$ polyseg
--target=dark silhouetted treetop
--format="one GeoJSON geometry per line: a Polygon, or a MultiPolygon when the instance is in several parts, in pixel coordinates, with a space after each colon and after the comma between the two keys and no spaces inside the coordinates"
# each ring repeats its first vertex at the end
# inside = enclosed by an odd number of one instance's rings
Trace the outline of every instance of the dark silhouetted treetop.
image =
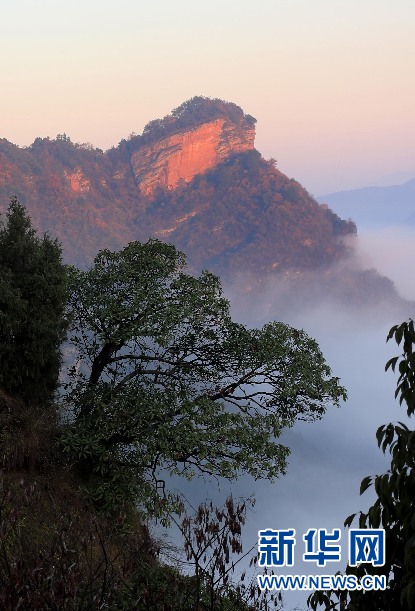
{"type": "Polygon", "coordinates": [[[23,206],[16,199],[12,198],[5,220],[0,229],[0,388],[6,392],[21,399],[27,404],[37,405],[51,402],[57,386],[61,360],[60,348],[65,335],[67,325],[64,315],[67,296],[67,281],[66,266],[62,264],[60,244],[46,235],[41,240],[36,234],[23,206]]]}

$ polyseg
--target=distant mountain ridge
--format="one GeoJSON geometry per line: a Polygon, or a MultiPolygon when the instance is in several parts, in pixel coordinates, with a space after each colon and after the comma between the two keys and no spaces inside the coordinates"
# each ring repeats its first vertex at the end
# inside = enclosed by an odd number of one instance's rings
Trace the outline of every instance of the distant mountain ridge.
{"type": "MultiPolygon", "coordinates": [[[[118,249],[133,240],[146,241],[150,236],[173,243],[187,254],[191,271],[206,268],[228,279],[242,273],[256,277],[256,282],[284,274],[292,279],[309,271],[326,270],[325,291],[330,291],[330,284],[342,274],[328,271],[334,263],[345,262],[350,253],[349,239],[356,233],[355,223],[343,220],[326,205],[319,205],[295,179],[290,179],[276,168],[274,159],[267,161],[254,149],[255,119],[234,104],[198,96],[184,103],[167,116],[148,123],[141,136],[133,136],[105,152],[90,145],[73,144],[64,133],[55,139],[37,138],[30,147],[22,148],[0,139],[0,208],[5,210],[12,195],[16,194],[28,210],[36,226],[42,231],[49,231],[62,242],[66,260],[82,267],[88,264],[101,248],[118,249]]],[[[357,300],[367,299],[362,283],[349,274],[344,283],[347,298],[353,299],[353,290],[358,292],[357,300]]],[[[373,272],[369,281],[377,290],[395,300],[394,289],[373,272]]]]}
{"type": "Polygon", "coordinates": [[[317,201],[328,204],[338,214],[344,217],[353,219],[360,229],[382,227],[393,225],[415,225],[415,177],[403,184],[379,187],[377,186],[345,191],[337,192],[318,197],[317,201]]]}

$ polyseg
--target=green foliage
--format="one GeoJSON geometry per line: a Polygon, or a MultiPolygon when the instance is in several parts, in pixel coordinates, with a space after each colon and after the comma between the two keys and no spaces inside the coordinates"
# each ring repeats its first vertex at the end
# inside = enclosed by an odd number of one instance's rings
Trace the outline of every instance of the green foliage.
{"type": "Polygon", "coordinates": [[[5,224],[0,228],[0,388],[6,392],[18,397],[26,403],[34,405],[51,402],[57,386],[61,359],[60,347],[65,335],[67,325],[64,315],[67,296],[67,280],[66,269],[61,260],[61,249],[59,243],[46,235],[41,239],[37,237],[23,206],[19,204],[16,198],[12,198],[8,211],[5,224]]]}
{"type": "Polygon", "coordinates": [[[388,335],[388,340],[394,338],[398,345],[403,344],[403,353],[400,358],[396,357],[390,359],[386,365],[386,370],[390,368],[394,371],[398,365],[399,376],[395,393],[395,397],[399,399],[400,404],[406,403],[408,416],[413,415],[415,410],[415,354],[413,348],[415,344],[415,333],[413,319],[409,321],[392,327],[388,335]]]}
{"type": "Polygon", "coordinates": [[[74,411],[75,419],[63,439],[65,450],[83,463],[85,472],[97,478],[103,498],[109,490],[115,503],[118,494],[125,494],[124,483],[135,487],[141,502],[149,503],[155,512],[169,503],[156,494],[156,489],[164,486],[164,473],[177,474],[190,478],[201,473],[233,479],[244,471],[256,478],[273,478],[284,472],[288,449],[276,441],[283,427],[291,426],[298,419],[312,421],[322,417],[328,402],[338,404],[345,391],[331,373],[316,343],[304,333],[281,323],[271,323],[260,329],[251,330],[231,320],[228,301],[223,298],[218,278],[207,272],[196,278],[184,273],[185,258],[171,245],[152,240],[144,244],[133,242],[118,253],[102,251],[88,271],[72,270],[70,307],[73,320],[72,341],[79,352],[79,366],[74,368],[67,398],[74,411]]]}
{"type": "MultiPolygon", "coordinates": [[[[347,567],[346,573],[361,577],[365,574],[384,574],[387,578],[387,589],[383,591],[317,592],[309,598],[309,604],[315,611],[320,604],[326,609],[346,609],[350,611],[412,611],[415,607],[415,432],[402,423],[391,423],[378,428],[376,435],[379,448],[384,452],[389,451],[391,455],[390,469],[387,473],[373,477],[369,476],[364,478],[361,484],[360,493],[364,493],[370,486],[374,486],[377,498],[373,505],[366,513],[362,512],[348,517],[344,524],[349,527],[357,516],[359,528],[384,528],[386,537],[386,566],[374,568],[366,564],[355,567],[347,567]]],[[[414,322],[410,320],[391,328],[387,340],[394,339],[403,349],[402,354],[389,360],[384,369],[398,370],[399,374],[395,396],[402,403],[406,404],[408,416],[414,415],[415,407],[415,356],[414,352],[415,338],[414,322]]]]}

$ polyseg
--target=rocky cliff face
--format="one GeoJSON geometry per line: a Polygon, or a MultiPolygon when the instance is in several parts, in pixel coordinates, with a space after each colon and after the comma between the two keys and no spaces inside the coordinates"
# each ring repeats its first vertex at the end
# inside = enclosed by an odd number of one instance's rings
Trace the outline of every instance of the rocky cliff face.
{"type": "Polygon", "coordinates": [[[142,145],[132,153],[130,161],[134,176],[141,192],[147,195],[152,194],[157,186],[172,189],[177,186],[180,181],[190,182],[195,175],[203,173],[235,154],[248,151],[254,149],[255,127],[247,122],[243,125],[230,122],[222,118],[218,118],[182,133],[178,133],[152,143],[142,145]]]}
{"type": "Polygon", "coordinates": [[[64,173],[65,176],[68,181],[73,192],[78,193],[87,193],[90,189],[90,181],[85,178],[83,174],[81,169],[77,168],[74,172],[70,173],[65,170],[64,173]]]}

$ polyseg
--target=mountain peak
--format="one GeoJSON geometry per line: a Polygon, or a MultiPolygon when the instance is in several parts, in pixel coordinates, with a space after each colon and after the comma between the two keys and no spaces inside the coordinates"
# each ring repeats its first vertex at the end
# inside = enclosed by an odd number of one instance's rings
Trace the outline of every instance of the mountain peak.
{"type": "Polygon", "coordinates": [[[142,135],[132,138],[130,145],[131,154],[130,163],[137,184],[144,195],[152,194],[158,186],[173,190],[182,181],[188,183],[198,174],[202,174],[233,155],[254,149],[255,129],[256,120],[252,116],[244,114],[241,108],[234,104],[217,99],[213,99],[197,96],[183,103],[164,118],[152,121],[146,125],[142,135]]]}

